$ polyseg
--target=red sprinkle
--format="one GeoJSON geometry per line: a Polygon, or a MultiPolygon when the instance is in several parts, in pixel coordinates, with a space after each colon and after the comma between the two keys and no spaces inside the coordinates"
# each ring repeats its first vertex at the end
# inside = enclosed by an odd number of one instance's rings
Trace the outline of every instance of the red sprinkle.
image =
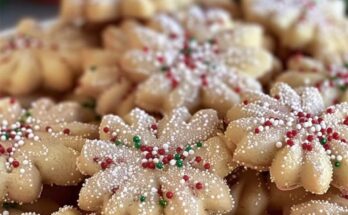
{"type": "Polygon", "coordinates": [[[110,130],[108,127],[104,127],[103,130],[104,133],[108,133],[110,130]]]}
{"type": "Polygon", "coordinates": [[[209,163],[205,163],[204,166],[205,169],[210,169],[211,165],[209,163]]]}
{"type": "Polygon", "coordinates": [[[172,199],[174,195],[174,193],[170,191],[166,193],[166,197],[169,199],[172,199]]]}
{"type": "Polygon", "coordinates": [[[156,130],[158,129],[158,126],[156,124],[152,124],[151,127],[151,129],[156,130]]]}
{"type": "Polygon", "coordinates": [[[326,111],[326,113],[330,114],[334,113],[334,110],[332,108],[328,108],[326,111]]]}
{"type": "Polygon", "coordinates": [[[158,154],[163,155],[165,154],[165,149],[159,149],[158,152],[158,154]]]}
{"type": "Polygon", "coordinates": [[[260,132],[259,128],[255,128],[254,132],[257,134],[260,132]]]}
{"type": "Polygon", "coordinates": [[[12,166],[15,168],[19,167],[20,164],[19,161],[16,160],[12,162],[12,166]]]}
{"type": "Polygon", "coordinates": [[[63,130],[63,132],[64,134],[69,135],[70,133],[70,129],[66,128],[63,130]]]}
{"type": "Polygon", "coordinates": [[[198,163],[199,163],[203,160],[202,159],[200,156],[196,156],[198,157],[195,157],[195,161],[198,163]]]}
{"type": "Polygon", "coordinates": [[[203,188],[203,184],[201,182],[197,182],[199,183],[196,183],[195,187],[197,187],[195,188],[199,190],[203,188]]]}
{"type": "Polygon", "coordinates": [[[108,166],[109,165],[105,162],[102,162],[100,165],[103,170],[107,168],[108,166]]]}
{"type": "Polygon", "coordinates": [[[189,180],[189,176],[185,175],[184,174],[183,178],[186,182],[187,181],[189,180]]]}
{"type": "Polygon", "coordinates": [[[294,142],[293,141],[289,139],[289,141],[288,139],[286,143],[288,144],[286,145],[293,146],[294,144],[294,142]]]}

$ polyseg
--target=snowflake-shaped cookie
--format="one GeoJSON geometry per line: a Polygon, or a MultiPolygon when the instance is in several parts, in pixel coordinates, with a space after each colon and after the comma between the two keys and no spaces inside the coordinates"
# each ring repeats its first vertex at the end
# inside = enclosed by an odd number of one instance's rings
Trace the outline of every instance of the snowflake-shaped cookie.
{"type": "Polygon", "coordinates": [[[344,2],[339,0],[322,0],[318,1],[314,0],[247,0],[243,2],[243,6],[247,19],[260,23],[269,28],[281,40],[282,44],[289,48],[294,49],[307,51],[312,55],[324,60],[330,61],[339,62],[346,58],[348,43],[346,39],[348,32],[347,30],[348,22],[345,17],[345,9],[344,2]]]}
{"type": "Polygon", "coordinates": [[[1,38],[0,43],[0,94],[22,95],[31,93],[42,87],[55,92],[60,92],[68,90],[73,86],[74,80],[77,74],[81,70],[79,60],[79,54],[81,49],[90,45],[90,44],[80,30],[71,27],[58,24],[49,31],[44,31],[33,20],[23,20],[17,27],[18,32],[5,38],[1,38]]]}
{"type": "Polygon", "coordinates": [[[104,214],[193,214],[220,213],[231,210],[233,206],[233,201],[229,193],[228,187],[220,176],[226,176],[234,166],[232,159],[224,143],[223,137],[215,136],[219,122],[216,111],[210,110],[202,110],[191,116],[186,108],[179,108],[159,121],[139,109],[135,109],[123,119],[117,116],[111,115],[104,116],[100,126],[100,140],[87,141],[78,160],[78,166],[82,173],[93,176],[83,185],[80,193],[79,205],[83,210],[92,211],[100,211],[104,214]]]}
{"type": "MultiPolygon", "coordinates": [[[[239,102],[240,95],[246,89],[251,89],[260,90],[260,85],[252,78],[246,76],[260,77],[271,68],[272,57],[264,50],[248,44],[239,34],[244,35],[249,32],[247,27],[236,28],[226,31],[220,31],[208,40],[201,41],[193,36],[182,34],[184,35],[166,32],[157,34],[161,38],[166,37],[165,46],[147,47],[127,51],[121,61],[121,66],[131,80],[139,83],[135,97],[135,103],[139,106],[150,111],[167,112],[176,107],[185,106],[190,109],[194,109],[200,106],[209,107],[213,108],[224,114],[232,104],[239,102]]],[[[176,23],[180,27],[177,21],[167,16],[166,23],[176,23]]],[[[152,37],[153,41],[157,41],[157,37],[152,37]]]]}
{"type": "Polygon", "coordinates": [[[300,55],[296,55],[296,56],[290,59],[288,63],[288,71],[284,73],[277,77],[276,82],[284,82],[288,84],[293,87],[312,86],[317,87],[323,97],[325,105],[330,105],[342,102],[348,101],[348,70],[346,66],[336,65],[332,64],[328,66],[317,60],[300,55]]]}
{"type": "Polygon", "coordinates": [[[103,1],[95,0],[63,0],[61,4],[61,18],[65,21],[77,23],[79,24],[84,23],[95,23],[108,22],[123,17],[129,17],[143,19],[148,19],[152,17],[156,12],[161,11],[174,11],[186,6],[190,4],[193,0],[179,0],[175,1],[169,0],[160,0],[162,1],[154,0],[101,0],[103,1]]]}
{"type": "Polygon", "coordinates": [[[97,138],[97,127],[94,125],[82,123],[90,118],[88,113],[76,103],[70,102],[55,104],[50,100],[46,99],[42,99],[32,104],[31,109],[26,110],[22,108],[18,102],[14,99],[5,98],[0,100],[0,202],[31,202],[37,199],[40,195],[43,184],[52,184],[65,186],[79,183],[83,178],[76,166],[76,159],[86,139],[87,138],[97,138]]]}
{"type": "Polygon", "coordinates": [[[272,179],[280,189],[285,190],[293,189],[302,186],[311,193],[322,194],[326,192],[331,184],[343,190],[348,189],[347,178],[348,146],[346,142],[348,127],[348,104],[344,103],[325,108],[322,97],[317,89],[309,87],[295,90],[283,83],[277,83],[271,90],[271,96],[258,92],[250,92],[245,94],[245,99],[243,103],[234,107],[228,112],[227,117],[231,122],[226,131],[226,136],[228,140],[228,144],[234,152],[234,160],[252,168],[262,170],[270,170],[272,179]]]}

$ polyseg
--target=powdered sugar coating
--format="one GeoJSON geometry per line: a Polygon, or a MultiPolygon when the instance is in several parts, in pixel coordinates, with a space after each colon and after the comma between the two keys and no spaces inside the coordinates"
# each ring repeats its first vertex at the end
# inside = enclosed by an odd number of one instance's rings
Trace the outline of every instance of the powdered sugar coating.
{"type": "Polygon", "coordinates": [[[334,64],[326,65],[318,60],[300,55],[296,55],[288,61],[288,71],[277,77],[276,82],[283,82],[287,83],[293,87],[310,86],[314,86],[319,90],[323,97],[324,101],[327,106],[341,102],[348,101],[348,95],[347,91],[348,81],[348,72],[347,68],[343,65],[338,65],[334,64]]]}
{"type": "Polygon", "coordinates": [[[100,128],[101,140],[88,141],[83,148],[78,164],[80,170],[85,174],[92,175],[85,183],[80,193],[79,205],[83,210],[94,211],[101,210],[106,214],[124,214],[133,212],[139,214],[177,213],[184,214],[203,214],[205,210],[220,212],[232,210],[233,202],[229,195],[228,188],[222,179],[213,173],[223,176],[228,174],[233,165],[223,139],[217,137],[209,138],[216,134],[218,123],[216,112],[209,110],[201,110],[191,117],[186,108],[178,108],[158,122],[153,118],[140,109],[135,109],[124,119],[110,115],[104,116],[100,128]]]}
{"type": "Polygon", "coordinates": [[[32,108],[27,110],[23,109],[15,99],[6,98],[0,100],[0,139],[0,172],[1,176],[0,185],[0,193],[1,201],[23,203],[28,203],[34,201],[39,197],[42,187],[42,183],[48,184],[65,185],[74,185],[81,181],[83,177],[76,167],[75,160],[86,138],[92,138],[96,137],[96,126],[82,123],[88,116],[78,104],[66,102],[56,105],[50,100],[46,99],[42,99],[32,104],[32,108]]]}
{"type": "Polygon", "coordinates": [[[347,35],[347,21],[344,14],[344,2],[337,0],[322,0],[318,1],[312,0],[260,0],[248,0],[243,2],[243,6],[247,19],[262,24],[277,35],[283,45],[296,50],[302,50],[308,52],[312,55],[322,60],[330,62],[338,62],[342,63],[346,58],[347,52],[346,52],[348,44],[345,39],[347,35]]]}
{"type": "Polygon", "coordinates": [[[328,215],[335,214],[339,215],[343,215],[348,213],[348,208],[344,206],[340,206],[339,204],[326,201],[315,200],[307,202],[291,207],[291,215],[321,215],[319,214],[328,215]]]}
{"type": "Polygon", "coordinates": [[[341,189],[347,189],[347,176],[345,172],[348,156],[346,140],[347,136],[347,112],[348,104],[344,103],[326,108],[322,98],[316,88],[300,88],[296,90],[283,83],[278,83],[271,89],[271,96],[256,92],[250,92],[246,94],[244,103],[234,107],[228,112],[227,116],[231,121],[227,129],[226,134],[230,148],[234,151],[234,159],[241,164],[260,170],[270,169],[271,177],[278,187],[284,190],[293,189],[301,186],[313,193],[322,194],[326,192],[331,184],[341,189]]]}
{"type": "MultiPolygon", "coordinates": [[[[217,15],[217,20],[209,20],[201,9],[197,9],[205,19],[194,27],[201,28],[206,34],[199,33],[185,26],[192,26],[196,17],[194,12],[188,13],[182,23],[166,15],[160,15],[149,25],[164,33],[157,33],[159,38],[166,37],[166,44],[163,48],[158,44],[154,46],[146,46],[126,52],[121,62],[122,68],[130,79],[139,83],[135,103],[145,109],[151,111],[167,112],[177,107],[183,106],[193,109],[198,106],[211,107],[224,114],[231,105],[238,102],[240,95],[244,89],[253,89],[260,90],[260,85],[253,79],[245,76],[259,77],[270,69],[272,60],[269,54],[252,42],[254,38],[249,40],[243,37],[249,38],[242,31],[250,32],[255,28],[239,26],[232,28],[233,24],[230,20],[221,19],[217,15]],[[242,40],[237,38],[242,35],[242,40]]],[[[207,14],[215,12],[207,10],[207,14]]],[[[156,37],[152,37],[153,41],[157,41],[156,37]]],[[[219,11],[215,13],[225,13],[219,11]]]]}

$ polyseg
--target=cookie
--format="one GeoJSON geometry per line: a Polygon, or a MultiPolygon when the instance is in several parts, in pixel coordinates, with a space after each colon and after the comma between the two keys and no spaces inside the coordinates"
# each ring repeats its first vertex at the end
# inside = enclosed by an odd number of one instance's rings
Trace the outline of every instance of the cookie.
{"type": "Polygon", "coordinates": [[[309,0],[301,1],[297,0],[283,1],[271,0],[273,1],[263,0],[248,0],[242,2],[245,15],[248,20],[263,24],[267,28],[275,34],[283,46],[295,50],[301,50],[309,53],[313,56],[325,61],[332,62],[341,62],[345,60],[347,51],[348,44],[345,39],[347,36],[347,21],[344,14],[345,8],[343,1],[333,0],[315,1],[309,0]]]}
{"type": "Polygon", "coordinates": [[[224,138],[217,135],[219,123],[216,111],[210,110],[202,110],[191,116],[186,108],[178,108],[158,121],[140,109],[135,109],[123,119],[117,116],[107,115],[103,117],[100,127],[100,140],[87,141],[78,160],[78,166],[81,172],[92,177],[87,179],[81,190],[79,200],[79,208],[88,211],[100,211],[104,214],[126,214],[130,213],[137,214],[204,214],[208,211],[215,213],[229,212],[235,204],[229,193],[228,187],[221,177],[228,175],[235,165],[226,147],[224,138]]]}
{"type": "Polygon", "coordinates": [[[319,214],[328,215],[332,214],[343,215],[348,214],[348,207],[346,206],[341,206],[336,203],[334,203],[327,201],[314,200],[312,201],[306,202],[292,207],[290,215],[304,215],[319,214]]]}
{"type": "Polygon", "coordinates": [[[300,88],[295,90],[283,83],[277,83],[271,90],[270,96],[259,92],[251,91],[245,94],[244,102],[231,108],[226,117],[231,121],[225,133],[228,145],[233,151],[234,160],[243,165],[260,170],[270,170],[272,180],[276,183],[277,187],[282,190],[290,190],[299,187],[303,187],[310,192],[317,194],[323,194],[329,189],[330,184],[340,189],[347,189],[347,175],[344,170],[347,163],[347,148],[346,144],[347,132],[347,102],[325,108],[322,97],[316,88],[300,88]]]}
{"type": "Polygon", "coordinates": [[[48,99],[41,99],[32,104],[31,109],[23,109],[15,99],[11,98],[5,98],[0,100],[0,119],[1,125],[0,136],[1,140],[0,147],[0,202],[29,203],[37,199],[40,195],[43,184],[52,184],[63,186],[73,185],[78,183],[84,178],[77,169],[75,162],[84,143],[87,138],[96,138],[98,135],[96,126],[92,124],[82,123],[91,119],[90,113],[76,103],[70,102],[65,102],[57,104],[48,99]]]}
{"type": "Polygon", "coordinates": [[[76,209],[71,206],[65,206],[61,208],[56,212],[51,215],[80,215],[81,213],[76,209]]]}
{"type": "Polygon", "coordinates": [[[117,60],[118,56],[114,54],[114,52],[107,50],[87,50],[82,56],[85,70],[82,76],[80,77],[78,86],[76,89],[76,94],[95,100],[95,108],[97,113],[101,114],[114,113],[120,115],[126,115],[134,106],[134,94],[133,92],[135,87],[133,83],[128,80],[121,72],[117,65],[117,60]]]}
{"type": "Polygon", "coordinates": [[[236,214],[248,214],[259,215],[266,214],[268,208],[269,198],[269,192],[265,178],[259,173],[255,171],[243,169],[236,169],[232,174],[227,177],[227,182],[230,187],[232,196],[235,200],[236,207],[233,208],[231,215],[236,214]]]}
{"type": "Polygon", "coordinates": [[[347,90],[348,84],[347,68],[343,65],[339,65],[331,64],[327,66],[322,62],[312,58],[306,57],[301,55],[297,55],[289,60],[288,65],[288,71],[278,76],[275,81],[278,82],[284,82],[288,84],[293,87],[312,86],[318,88],[323,97],[325,105],[329,106],[336,103],[348,101],[348,94],[347,90]]]}
{"type": "MultiPolygon", "coordinates": [[[[135,98],[135,103],[146,110],[158,112],[167,112],[176,107],[185,106],[192,110],[200,106],[213,108],[224,114],[234,103],[239,102],[240,94],[246,89],[252,89],[261,90],[260,84],[251,77],[259,77],[265,74],[265,72],[271,69],[272,57],[265,51],[261,48],[256,48],[257,44],[249,43],[248,39],[244,40],[237,35],[246,35],[254,30],[248,31],[248,27],[240,27],[236,27],[230,31],[217,31],[222,33],[202,42],[194,37],[195,36],[171,34],[163,28],[163,33],[157,33],[158,37],[152,37],[152,42],[161,41],[164,35],[167,41],[161,44],[167,44],[162,48],[158,42],[155,47],[145,47],[127,51],[121,61],[121,68],[131,80],[138,83],[135,98]]],[[[176,21],[168,17],[159,19],[163,20],[171,20],[174,24],[176,21]]],[[[159,28],[166,25],[160,23],[156,25],[159,28]]],[[[207,30],[211,28],[206,27],[207,30]]]]}
{"type": "Polygon", "coordinates": [[[191,0],[180,0],[176,1],[166,0],[111,0],[105,1],[87,0],[83,1],[79,0],[63,0],[61,4],[60,18],[67,22],[71,22],[79,24],[90,23],[100,23],[112,21],[124,17],[129,17],[143,19],[148,19],[153,16],[156,12],[161,11],[174,11],[186,6],[191,3],[191,0]]]}
{"type": "MultiPolygon", "coordinates": [[[[32,212],[20,210],[7,208],[1,208],[0,206],[0,214],[3,215],[40,215],[39,213],[32,212]]],[[[64,206],[57,211],[51,214],[54,215],[80,215],[81,213],[77,210],[70,206],[64,206]]],[[[41,215],[45,215],[46,214],[41,214],[41,215]]]]}
{"type": "Polygon", "coordinates": [[[49,91],[59,92],[63,92],[72,88],[75,79],[81,69],[78,55],[81,49],[88,46],[89,42],[83,40],[82,34],[75,28],[65,27],[57,25],[51,31],[47,32],[40,28],[37,23],[29,20],[23,20],[18,27],[18,32],[6,38],[0,39],[0,94],[25,95],[32,93],[40,88],[43,88],[49,91]]]}
{"type": "Polygon", "coordinates": [[[313,201],[324,201],[334,203],[344,207],[348,205],[348,201],[345,195],[341,193],[337,188],[331,187],[326,194],[320,195],[311,194],[302,188],[298,188],[293,190],[287,191],[283,191],[278,189],[275,185],[270,183],[269,196],[269,208],[273,211],[282,211],[283,214],[291,214],[292,208],[296,207],[302,204],[313,201]]]}

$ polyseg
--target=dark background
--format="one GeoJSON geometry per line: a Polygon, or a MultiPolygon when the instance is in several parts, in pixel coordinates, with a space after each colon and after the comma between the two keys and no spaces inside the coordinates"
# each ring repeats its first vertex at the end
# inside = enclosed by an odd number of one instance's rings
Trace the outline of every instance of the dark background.
{"type": "Polygon", "coordinates": [[[0,31],[14,26],[21,18],[26,17],[31,17],[39,19],[44,19],[56,17],[58,13],[58,0],[0,0],[0,31]]]}

